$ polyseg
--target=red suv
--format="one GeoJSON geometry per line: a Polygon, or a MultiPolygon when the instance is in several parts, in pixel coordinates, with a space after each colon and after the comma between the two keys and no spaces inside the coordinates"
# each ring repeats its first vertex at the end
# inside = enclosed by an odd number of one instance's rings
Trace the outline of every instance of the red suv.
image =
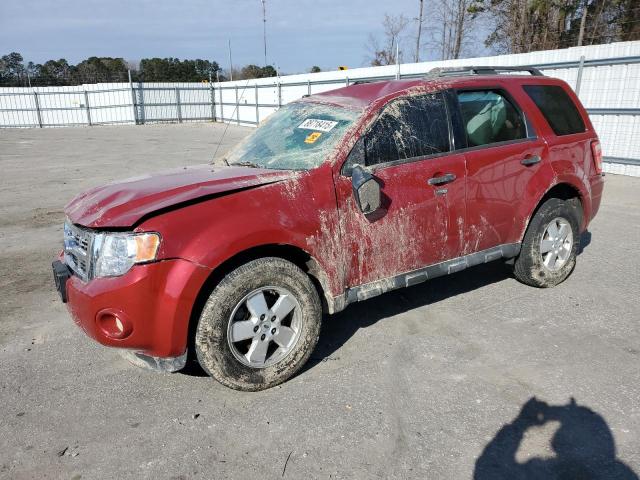
{"type": "Polygon", "coordinates": [[[66,208],[63,252],[53,266],[57,287],[77,324],[100,344],[126,349],[138,362],[173,372],[185,366],[188,351],[194,352],[203,369],[226,386],[243,390],[261,390],[285,381],[307,361],[318,340],[322,314],[339,312],[349,304],[493,260],[507,259],[519,281],[537,287],[553,287],[567,278],[575,266],[580,236],[599,209],[603,188],[600,143],[584,109],[566,82],[546,77],[533,68],[521,75],[502,67],[477,67],[454,71],[440,71],[418,80],[363,83],[304,98],[281,108],[226,156],[219,166],[206,165],[135,178],[89,190],[73,199],[66,208]]]}

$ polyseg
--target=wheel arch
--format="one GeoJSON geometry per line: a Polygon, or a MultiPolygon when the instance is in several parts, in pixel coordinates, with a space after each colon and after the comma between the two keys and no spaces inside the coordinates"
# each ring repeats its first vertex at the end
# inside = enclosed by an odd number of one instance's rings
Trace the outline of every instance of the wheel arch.
{"type": "Polygon", "coordinates": [[[329,312],[329,299],[331,295],[327,275],[318,262],[311,254],[296,246],[283,244],[265,244],[247,249],[237,253],[229,258],[213,269],[211,273],[202,286],[193,305],[189,321],[188,337],[187,342],[189,355],[193,354],[193,342],[199,318],[203,308],[212,291],[226,275],[238,267],[248,262],[259,258],[270,257],[277,257],[291,262],[299,267],[309,276],[317,291],[322,305],[323,313],[329,312]]]}
{"type": "Polygon", "coordinates": [[[532,219],[544,203],[551,198],[555,198],[566,201],[574,199],[578,200],[571,205],[575,208],[581,232],[584,228],[585,222],[585,208],[584,201],[585,197],[581,189],[572,183],[565,181],[555,184],[546,191],[540,198],[528,218],[524,229],[521,233],[520,238],[521,242],[532,219]]]}

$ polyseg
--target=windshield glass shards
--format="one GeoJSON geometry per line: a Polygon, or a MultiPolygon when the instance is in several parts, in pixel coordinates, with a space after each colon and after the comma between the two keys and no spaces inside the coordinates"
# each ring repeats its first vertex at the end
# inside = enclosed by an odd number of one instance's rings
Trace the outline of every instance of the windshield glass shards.
{"type": "Polygon", "coordinates": [[[226,155],[229,164],[251,166],[273,169],[298,170],[307,170],[319,166],[333,150],[348,128],[360,115],[361,111],[337,106],[307,102],[295,102],[284,106],[270,116],[252,133],[226,155]]]}

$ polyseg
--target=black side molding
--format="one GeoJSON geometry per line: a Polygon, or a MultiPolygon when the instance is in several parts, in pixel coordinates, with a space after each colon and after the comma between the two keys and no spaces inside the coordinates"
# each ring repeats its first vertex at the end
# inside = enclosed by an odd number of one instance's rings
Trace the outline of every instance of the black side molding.
{"type": "Polygon", "coordinates": [[[334,299],[334,312],[340,311],[351,303],[368,299],[389,291],[417,284],[432,279],[460,271],[473,266],[497,260],[501,258],[512,258],[518,256],[521,246],[520,242],[498,246],[478,252],[446,261],[377,281],[354,287],[348,289],[344,295],[334,299]]]}

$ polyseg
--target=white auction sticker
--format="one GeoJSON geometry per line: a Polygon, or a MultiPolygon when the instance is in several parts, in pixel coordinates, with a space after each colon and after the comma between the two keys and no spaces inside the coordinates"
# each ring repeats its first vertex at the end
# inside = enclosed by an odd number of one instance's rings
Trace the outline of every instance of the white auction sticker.
{"type": "Polygon", "coordinates": [[[319,131],[324,132],[328,132],[332,130],[339,122],[329,120],[315,119],[309,118],[304,121],[298,128],[303,129],[319,131]]]}

